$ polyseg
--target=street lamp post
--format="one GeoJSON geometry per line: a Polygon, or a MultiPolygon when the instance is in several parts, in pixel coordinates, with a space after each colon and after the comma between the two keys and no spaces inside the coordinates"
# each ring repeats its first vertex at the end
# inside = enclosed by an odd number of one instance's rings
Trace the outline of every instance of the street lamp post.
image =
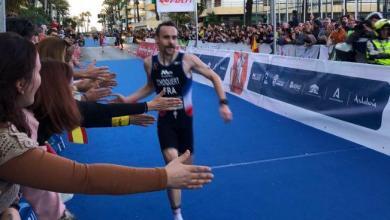
{"type": "Polygon", "coordinates": [[[246,0],[244,0],[243,3],[243,24],[246,25],[246,0]]]}
{"type": "Polygon", "coordinates": [[[127,3],[125,6],[125,11],[126,21],[125,19],[126,23],[126,32],[128,32],[128,12],[127,3]]]}
{"type": "Polygon", "coordinates": [[[6,17],[5,13],[6,15],[5,8],[5,0],[0,0],[0,32],[6,32],[6,17]]]}
{"type": "Polygon", "coordinates": [[[136,6],[137,17],[138,23],[140,22],[139,7],[139,0],[135,0],[134,3],[136,6]]]}

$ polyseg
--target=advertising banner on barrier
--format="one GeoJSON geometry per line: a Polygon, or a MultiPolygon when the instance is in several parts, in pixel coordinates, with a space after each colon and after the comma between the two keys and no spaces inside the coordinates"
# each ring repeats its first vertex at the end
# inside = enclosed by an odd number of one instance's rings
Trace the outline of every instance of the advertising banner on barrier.
{"type": "Polygon", "coordinates": [[[222,81],[225,79],[229,65],[231,57],[231,53],[229,52],[223,51],[201,52],[197,53],[198,49],[193,49],[188,52],[195,54],[197,56],[206,64],[217,73],[220,77],[222,81]]]}
{"type": "Polygon", "coordinates": [[[116,40],[115,37],[106,37],[105,40],[105,45],[114,45],[116,40]]]}
{"type": "MultiPolygon", "coordinates": [[[[390,156],[390,112],[388,103],[390,95],[390,78],[389,67],[351,63],[317,60],[259,54],[228,51],[196,49],[190,49],[188,51],[194,53],[214,69],[218,70],[218,65],[223,70],[218,73],[224,81],[225,90],[258,106],[313,127],[384,153],[390,156]]],[[[194,77],[196,81],[211,85],[200,78],[194,77]]]]}
{"type": "Polygon", "coordinates": [[[195,0],[157,0],[157,10],[159,13],[168,12],[190,12],[195,10],[194,3],[195,0]]]}
{"type": "Polygon", "coordinates": [[[257,62],[253,62],[250,72],[250,79],[248,83],[248,90],[252,91],[265,96],[332,117],[361,126],[371,129],[377,130],[381,127],[383,111],[388,102],[390,91],[389,83],[381,81],[359,78],[326,73],[318,71],[311,71],[267,64],[257,62]]]}
{"type": "Polygon", "coordinates": [[[230,69],[230,91],[235,93],[239,95],[243,92],[244,86],[244,85],[246,81],[248,70],[248,59],[249,55],[248,53],[240,52],[234,52],[233,55],[233,63],[231,68],[230,69]]]}
{"type": "Polygon", "coordinates": [[[140,45],[137,50],[136,54],[137,56],[142,58],[143,59],[147,57],[157,53],[158,49],[156,44],[154,43],[145,42],[141,42],[140,45]]]}

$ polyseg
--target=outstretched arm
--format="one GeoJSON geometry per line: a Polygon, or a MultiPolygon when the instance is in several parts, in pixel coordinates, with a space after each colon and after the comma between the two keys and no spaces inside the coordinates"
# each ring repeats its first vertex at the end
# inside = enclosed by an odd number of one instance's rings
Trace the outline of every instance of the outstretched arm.
{"type": "Polygon", "coordinates": [[[147,97],[148,96],[153,92],[154,88],[154,87],[151,80],[151,57],[149,57],[144,60],[144,67],[147,77],[147,83],[141,88],[134,93],[126,97],[124,101],[127,103],[133,103],[137,102],[137,101],[147,97]]]}
{"type": "Polygon", "coordinates": [[[185,60],[191,67],[191,69],[194,69],[213,83],[216,92],[220,102],[220,113],[225,122],[231,121],[232,119],[232,114],[229,107],[228,108],[227,102],[226,95],[223,89],[222,82],[220,78],[217,73],[216,73],[208,66],[197,57],[197,56],[189,54],[185,54],[185,60]]]}

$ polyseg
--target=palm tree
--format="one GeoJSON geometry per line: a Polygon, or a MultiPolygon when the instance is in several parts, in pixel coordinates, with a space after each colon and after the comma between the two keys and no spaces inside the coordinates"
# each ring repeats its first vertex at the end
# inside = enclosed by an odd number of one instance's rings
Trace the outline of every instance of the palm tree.
{"type": "Polygon", "coordinates": [[[90,17],[92,16],[90,12],[88,11],[87,10],[84,14],[87,19],[86,21],[87,23],[87,33],[89,31],[90,17]]]}
{"type": "Polygon", "coordinates": [[[104,30],[106,26],[106,23],[109,23],[105,20],[107,20],[106,10],[104,9],[102,9],[100,13],[99,15],[98,13],[98,19],[99,17],[98,23],[101,23],[103,28],[104,30]]]}
{"type": "Polygon", "coordinates": [[[139,7],[139,0],[135,0],[134,3],[136,6],[136,13],[138,22],[140,22],[139,7]]]}
{"type": "Polygon", "coordinates": [[[57,21],[60,22],[60,19],[64,19],[64,17],[68,14],[70,6],[67,0],[52,0],[52,2],[54,5],[57,11],[57,21]]]}
{"type": "Polygon", "coordinates": [[[160,20],[159,15],[157,9],[157,3],[155,3],[155,13],[156,17],[155,17],[158,22],[160,20]]]}
{"type": "Polygon", "coordinates": [[[75,30],[77,30],[77,32],[80,32],[80,25],[81,27],[80,18],[78,16],[74,16],[70,18],[75,22],[75,30]]]}
{"type": "Polygon", "coordinates": [[[122,0],[104,0],[103,3],[103,5],[106,5],[106,14],[111,17],[110,20],[110,24],[111,26],[116,23],[116,20],[120,18],[120,7],[122,0]]]}
{"type": "MultiPolygon", "coordinates": [[[[83,11],[81,14],[80,12],[79,18],[80,26],[85,28],[85,21],[86,21],[85,18],[85,14],[83,11]]],[[[84,30],[82,29],[83,32],[85,32],[85,29],[84,30]]]]}

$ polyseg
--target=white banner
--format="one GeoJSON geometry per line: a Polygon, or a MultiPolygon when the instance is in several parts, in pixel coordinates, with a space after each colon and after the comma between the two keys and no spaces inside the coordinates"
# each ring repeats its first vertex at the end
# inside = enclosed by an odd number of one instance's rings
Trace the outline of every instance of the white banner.
{"type": "Polygon", "coordinates": [[[125,41],[127,44],[132,44],[134,41],[134,37],[127,37],[125,41]]]}
{"type": "Polygon", "coordinates": [[[147,38],[146,37],[145,42],[151,43],[155,43],[155,39],[153,38],[147,38]]]}
{"type": "MultiPolygon", "coordinates": [[[[329,48],[324,45],[314,45],[309,47],[305,46],[293,45],[282,45],[284,46],[277,45],[277,53],[282,56],[288,56],[306,58],[326,60],[330,59],[329,58],[329,48]]],[[[233,43],[229,42],[223,43],[217,43],[205,42],[199,41],[196,48],[201,49],[215,50],[216,49],[220,50],[239,51],[248,52],[252,52],[250,47],[251,46],[243,43],[233,43]]],[[[272,52],[271,44],[262,43],[264,44],[258,44],[259,48],[259,53],[266,54],[271,54],[272,52]]],[[[195,48],[195,41],[189,40],[188,47],[195,48]]]]}
{"type": "MultiPolygon", "coordinates": [[[[291,57],[241,52],[188,48],[188,52],[196,54],[206,63],[211,63],[213,70],[218,64],[217,73],[222,79],[226,91],[260,107],[329,133],[362,145],[390,156],[390,110],[388,105],[390,94],[390,67],[354,63],[306,59],[291,57]]],[[[211,85],[208,81],[194,74],[194,80],[204,84],[211,85]]]]}
{"type": "Polygon", "coordinates": [[[194,2],[195,0],[157,0],[157,10],[159,13],[166,12],[190,12],[195,11],[194,2]]]}
{"type": "Polygon", "coordinates": [[[105,39],[105,43],[106,45],[110,45],[111,46],[115,44],[116,38],[114,37],[106,37],[105,39]]]}
{"type": "MultiPolygon", "coordinates": [[[[251,49],[249,45],[242,43],[234,43],[230,42],[222,43],[215,43],[198,41],[198,44],[196,48],[205,49],[212,49],[210,50],[216,49],[227,50],[238,51],[242,51],[251,52],[251,49]]],[[[187,47],[195,47],[196,41],[194,40],[190,40],[187,47]]]]}

